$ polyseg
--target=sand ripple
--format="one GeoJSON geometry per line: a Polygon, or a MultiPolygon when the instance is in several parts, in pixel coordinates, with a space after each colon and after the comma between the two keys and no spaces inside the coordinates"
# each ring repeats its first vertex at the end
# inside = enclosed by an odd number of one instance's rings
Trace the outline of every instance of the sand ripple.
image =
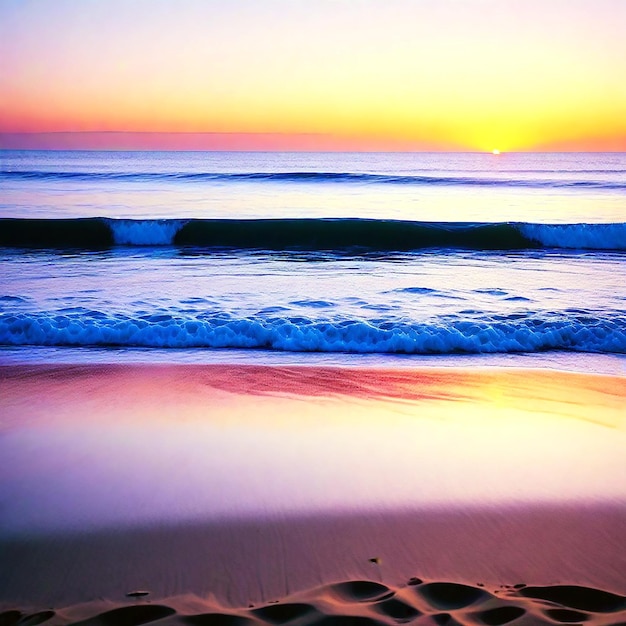
{"type": "Polygon", "coordinates": [[[626,597],[602,590],[581,586],[527,586],[522,583],[489,589],[480,583],[472,585],[443,581],[424,581],[414,576],[402,587],[394,589],[377,582],[366,580],[351,580],[315,588],[259,606],[227,609],[212,602],[195,597],[175,597],[153,603],[147,591],[129,592],[128,597],[135,603],[99,611],[96,603],[30,613],[15,608],[0,613],[0,626],[29,626],[45,623],[49,626],[71,625],[78,626],[137,626],[144,624],[207,626],[389,626],[408,623],[418,626],[436,625],[443,626],[500,626],[507,624],[530,626],[537,624],[588,624],[596,626],[624,626],[626,622],[626,597]],[[197,606],[206,606],[206,612],[197,612],[197,606]]]}

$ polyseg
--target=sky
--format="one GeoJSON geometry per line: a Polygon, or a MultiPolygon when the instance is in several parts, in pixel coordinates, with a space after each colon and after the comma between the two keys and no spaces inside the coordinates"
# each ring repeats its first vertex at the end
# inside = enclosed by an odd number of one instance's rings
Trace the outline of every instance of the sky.
{"type": "Polygon", "coordinates": [[[121,148],[351,150],[555,150],[626,151],[626,0],[0,0],[0,147],[121,148]]]}

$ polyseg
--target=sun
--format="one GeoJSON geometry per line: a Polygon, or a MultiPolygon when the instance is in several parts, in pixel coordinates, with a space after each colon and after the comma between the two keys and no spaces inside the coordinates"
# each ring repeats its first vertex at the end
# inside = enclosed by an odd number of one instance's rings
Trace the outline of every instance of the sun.
{"type": "Polygon", "coordinates": [[[492,152],[493,155],[498,155],[500,154],[500,150],[496,149],[493,149],[492,152]]]}

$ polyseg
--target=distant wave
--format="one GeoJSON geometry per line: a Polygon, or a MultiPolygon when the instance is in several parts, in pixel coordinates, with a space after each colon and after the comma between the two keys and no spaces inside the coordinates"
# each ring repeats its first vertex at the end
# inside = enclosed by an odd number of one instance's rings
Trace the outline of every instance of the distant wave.
{"type": "MultiPolygon", "coordinates": [[[[0,172],[0,179],[60,180],[152,182],[167,181],[214,181],[285,182],[381,184],[425,186],[462,186],[552,188],[578,188],[604,190],[626,190],[626,180],[611,180],[544,178],[498,178],[477,176],[431,175],[397,175],[374,173],[328,172],[250,172],[246,173],[216,172],[94,172],[31,170],[6,170],[0,172]]],[[[623,170],[598,172],[590,170],[576,173],[596,173],[623,175],[623,170]]]]}
{"type": "Polygon", "coordinates": [[[101,249],[116,246],[191,246],[203,248],[221,248],[283,250],[370,251],[377,252],[409,251],[430,248],[457,248],[477,250],[504,250],[545,248],[626,251],[626,223],[591,224],[475,223],[439,223],[391,220],[342,218],[246,219],[166,219],[140,220],[97,218],[55,219],[0,219],[0,245],[13,247],[101,249]]]}
{"type": "Polygon", "coordinates": [[[133,316],[95,311],[75,310],[67,313],[43,312],[0,313],[0,345],[63,346],[113,346],[126,347],[263,349],[299,352],[391,353],[416,354],[492,353],[537,352],[551,350],[604,353],[626,353],[626,312],[605,316],[553,314],[500,316],[496,319],[468,320],[457,318],[422,323],[382,320],[323,320],[298,317],[250,318],[235,318],[226,314],[187,316],[180,314],[149,314],[133,316]]]}

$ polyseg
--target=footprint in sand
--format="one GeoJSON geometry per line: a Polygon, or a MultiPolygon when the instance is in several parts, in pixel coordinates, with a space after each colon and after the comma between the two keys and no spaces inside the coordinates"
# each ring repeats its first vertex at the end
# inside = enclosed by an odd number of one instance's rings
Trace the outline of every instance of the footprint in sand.
{"type": "Polygon", "coordinates": [[[550,601],[571,609],[601,613],[611,613],[626,609],[626,598],[608,592],[586,587],[574,586],[548,586],[544,587],[530,586],[519,590],[518,594],[528,598],[550,601]]]}
{"type": "Polygon", "coordinates": [[[271,624],[280,625],[305,617],[309,618],[320,613],[313,605],[302,603],[285,603],[283,604],[274,604],[252,610],[252,614],[271,624]]]}
{"type": "Polygon", "coordinates": [[[503,606],[492,609],[489,609],[481,612],[475,613],[474,616],[481,624],[488,626],[502,626],[511,622],[526,614],[526,610],[520,607],[514,606],[503,606]]]}
{"type": "Polygon", "coordinates": [[[376,612],[388,617],[399,623],[407,622],[411,621],[421,614],[416,608],[397,599],[394,598],[382,601],[374,605],[373,608],[376,612]]]}
{"type": "Polygon", "coordinates": [[[447,611],[461,609],[485,600],[492,597],[488,592],[471,586],[454,583],[438,582],[434,582],[419,586],[416,591],[428,604],[438,610],[447,611]]]}
{"type": "Polygon", "coordinates": [[[371,581],[356,580],[358,581],[349,581],[333,585],[329,588],[334,594],[344,601],[349,602],[372,602],[382,600],[390,597],[394,595],[394,591],[382,584],[371,581]]]}
{"type": "Polygon", "coordinates": [[[0,613],[0,626],[35,626],[43,623],[55,616],[55,612],[51,610],[47,610],[28,615],[25,615],[17,610],[11,610],[0,613]]]}
{"type": "Polygon", "coordinates": [[[147,605],[137,605],[122,607],[105,612],[83,621],[75,622],[72,626],[137,626],[168,617],[177,613],[173,608],[162,605],[147,605]]]}

